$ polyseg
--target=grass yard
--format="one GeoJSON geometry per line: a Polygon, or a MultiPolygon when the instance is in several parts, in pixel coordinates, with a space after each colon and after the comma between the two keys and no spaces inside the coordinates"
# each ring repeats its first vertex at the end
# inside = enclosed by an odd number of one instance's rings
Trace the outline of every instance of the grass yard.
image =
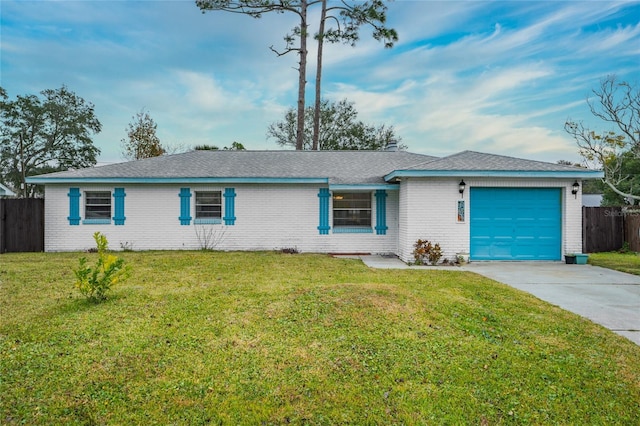
{"type": "Polygon", "coordinates": [[[589,254],[589,263],[593,265],[603,267],[620,271],[637,275],[640,275],[640,257],[638,253],[630,252],[623,253],[617,252],[606,252],[602,253],[595,253],[589,254]]]}
{"type": "Polygon", "coordinates": [[[508,287],[471,273],[444,268],[440,270],[370,270],[359,261],[304,254],[189,252],[122,252],[132,269],[130,278],[113,289],[110,299],[101,304],[89,304],[74,291],[72,268],[77,265],[78,254],[4,254],[0,256],[0,424],[185,424],[480,424],[640,424],[640,347],[598,325],[508,287]]]}

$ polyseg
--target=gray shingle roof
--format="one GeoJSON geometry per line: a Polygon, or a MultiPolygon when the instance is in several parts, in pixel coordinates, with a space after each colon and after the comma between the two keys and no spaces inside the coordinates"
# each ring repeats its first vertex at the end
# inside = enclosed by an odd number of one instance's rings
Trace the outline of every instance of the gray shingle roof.
{"type": "Polygon", "coordinates": [[[543,172],[584,171],[584,169],[578,167],[524,159],[507,156],[483,153],[468,150],[445,157],[429,160],[423,163],[415,165],[405,170],[455,171],[520,171],[543,172]]]}
{"type": "Polygon", "coordinates": [[[602,173],[576,167],[471,151],[465,151],[441,158],[401,151],[223,151],[196,151],[104,166],[49,174],[28,178],[29,183],[106,182],[147,182],[168,181],[177,182],[202,179],[213,179],[219,181],[265,182],[275,180],[316,180],[335,185],[377,185],[392,181],[399,176],[442,176],[483,175],[491,174],[504,176],[527,175],[531,177],[554,174],[566,177],[585,178],[601,177],[602,173]]]}
{"type": "Polygon", "coordinates": [[[388,151],[220,151],[195,151],[97,167],[47,174],[36,177],[37,183],[55,183],[56,181],[85,180],[96,182],[101,180],[130,179],[231,178],[258,179],[281,178],[290,179],[325,178],[332,184],[385,184],[383,176],[397,169],[402,169],[437,158],[431,156],[400,151],[393,152],[388,151]]]}

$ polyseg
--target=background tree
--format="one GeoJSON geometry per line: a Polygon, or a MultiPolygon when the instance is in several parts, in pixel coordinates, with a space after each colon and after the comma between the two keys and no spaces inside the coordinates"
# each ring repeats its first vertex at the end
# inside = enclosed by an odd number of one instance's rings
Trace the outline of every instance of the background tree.
{"type": "Polygon", "coordinates": [[[603,182],[607,185],[609,189],[632,205],[640,199],[640,186],[633,171],[638,169],[632,163],[640,159],[640,90],[626,82],[618,82],[615,76],[609,76],[602,80],[599,87],[592,91],[596,98],[587,100],[591,113],[596,117],[611,125],[614,129],[601,132],[597,132],[586,127],[579,121],[568,120],[565,124],[565,130],[575,138],[580,153],[590,167],[601,168],[604,172],[603,182]]]}
{"type": "Polygon", "coordinates": [[[367,23],[374,28],[373,37],[377,40],[385,40],[385,45],[389,47],[397,40],[397,33],[393,30],[385,27],[386,9],[382,0],[374,0],[361,2],[351,1],[340,1],[328,8],[326,0],[196,0],[196,4],[203,12],[212,11],[223,11],[248,15],[257,18],[268,12],[287,13],[296,14],[300,22],[284,37],[285,48],[280,50],[270,47],[279,57],[292,52],[298,53],[299,57],[298,95],[296,120],[295,149],[303,149],[305,128],[305,98],[307,55],[307,38],[309,33],[308,14],[309,8],[320,6],[321,10],[316,38],[318,42],[318,57],[316,79],[316,110],[319,110],[320,98],[320,84],[322,65],[322,46],[325,41],[334,42],[342,41],[354,45],[358,38],[358,28],[367,23]],[[325,30],[328,21],[334,22],[335,26],[325,30]]]}
{"type": "Polygon", "coordinates": [[[143,109],[134,116],[128,126],[127,130],[128,139],[121,140],[123,158],[130,160],[137,160],[159,156],[163,155],[166,151],[162,146],[159,139],[156,134],[157,125],[147,112],[143,109]]]}
{"type": "MultiPolygon", "coordinates": [[[[207,11],[222,11],[234,13],[245,14],[258,19],[265,13],[273,12],[280,13],[291,13],[297,15],[300,23],[292,29],[284,38],[286,44],[284,51],[278,51],[272,46],[270,47],[279,57],[291,52],[297,52],[299,55],[298,108],[300,120],[298,124],[299,132],[302,136],[305,99],[307,48],[307,38],[308,32],[307,15],[309,0],[282,1],[276,0],[196,0],[196,4],[204,14],[207,11]],[[300,41],[296,48],[296,40],[300,41]]],[[[302,149],[301,140],[297,149],[302,149]]]]}
{"type": "Polygon", "coordinates": [[[200,144],[202,145],[196,145],[194,148],[195,151],[201,151],[216,150],[216,151],[220,149],[218,146],[214,145],[204,144],[200,144]]]}
{"type": "Polygon", "coordinates": [[[163,143],[162,146],[165,155],[169,155],[187,152],[193,150],[193,147],[187,143],[183,142],[175,142],[171,143],[163,143]]]}
{"type": "Polygon", "coordinates": [[[623,206],[627,204],[637,204],[630,202],[628,195],[623,195],[619,194],[636,194],[640,193],[640,159],[632,150],[621,153],[620,166],[616,187],[617,191],[614,191],[609,185],[603,184],[601,192],[603,195],[602,206],[623,206]]]}
{"type": "Polygon", "coordinates": [[[94,105],[87,102],[63,85],[60,89],[48,89],[40,92],[41,96],[31,95],[17,96],[15,100],[10,100],[4,89],[0,90],[0,178],[17,193],[24,197],[33,197],[39,193],[39,188],[25,183],[25,177],[44,173],[92,166],[96,164],[96,158],[100,151],[93,143],[92,135],[101,132],[101,124],[94,114],[94,105]]]}
{"type": "Polygon", "coordinates": [[[325,42],[334,43],[340,42],[354,46],[359,39],[359,30],[362,25],[367,25],[373,28],[373,38],[378,41],[384,41],[384,48],[391,48],[398,39],[397,30],[385,27],[387,6],[380,0],[376,0],[356,5],[349,5],[345,2],[337,2],[328,7],[327,0],[322,0],[319,28],[315,36],[317,43],[317,52],[314,108],[312,150],[319,150],[320,124],[322,103],[321,86],[323,55],[323,47],[325,42]]]}
{"type": "Polygon", "coordinates": [[[236,141],[232,142],[232,143],[230,147],[225,147],[222,149],[227,150],[245,150],[245,148],[243,144],[239,142],[236,141]]]}
{"type": "MultiPolygon", "coordinates": [[[[196,145],[193,150],[220,150],[219,146],[213,145],[204,144],[200,145],[196,145]]],[[[232,146],[228,147],[223,147],[222,150],[245,150],[245,148],[243,144],[239,142],[235,141],[230,145],[232,146]]]]}
{"type": "MultiPolygon", "coordinates": [[[[582,181],[582,194],[603,194],[605,187],[604,183],[599,179],[586,179],[582,181]]],[[[558,160],[557,164],[570,166],[584,168],[586,167],[580,163],[575,163],[567,160],[558,160]]]]}
{"type": "MultiPolygon", "coordinates": [[[[320,108],[319,139],[318,147],[322,150],[377,150],[384,149],[390,141],[400,142],[400,138],[395,133],[393,126],[382,125],[378,126],[366,124],[356,118],[358,114],[353,103],[345,99],[338,102],[323,101],[320,108]]],[[[271,124],[267,131],[267,137],[275,139],[277,144],[284,146],[293,146],[295,142],[296,123],[297,119],[295,110],[291,108],[286,112],[283,120],[271,124]]],[[[312,126],[306,125],[303,141],[303,148],[307,150],[313,149],[313,137],[312,126]]],[[[313,113],[314,107],[308,107],[305,119],[309,125],[313,119],[313,113]]]]}

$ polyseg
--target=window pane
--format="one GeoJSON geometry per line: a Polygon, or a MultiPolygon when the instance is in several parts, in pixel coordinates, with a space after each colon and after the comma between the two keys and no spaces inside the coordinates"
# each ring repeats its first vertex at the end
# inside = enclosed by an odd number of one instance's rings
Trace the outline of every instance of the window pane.
{"type": "Polygon", "coordinates": [[[334,193],[333,200],[333,204],[334,226],[362,226],[371,227],[371,197],[370,193],[334,193]]]}
{"type": "Polygon", "coordinates": [[[203,204],[221,204],[221,192],[196,192],[196,205],[203,204]]]}
{"type": "Polygon", "coordinates": [[[334,208],[371,208],[371,197],[369,193],[335,193],[334,196],[334,208]]]}
{"type": "Polygon", "coordinates": [[[370,208],[370,200],[336,200],[334,203],[334,208],[370,208]]]}
{"type": "Polygon", "coordinates": [[[340,210],[338,211],[334,211],[334,226],[371,226],[371,218],[370,211],[364,210],[340,210]]]}
{"type": "Polygon", "coordinates": [[[205,192],[196,192],[196,218],[221,218],[221,191],[207,191],[205,192]]]}
{"type": "Polygon", "coordinates": [[[221,206],[196,206],[196,218],[221,218],[221,206]]]}
{"type": "Polygon", "coordinates": [[[111,192],[107,191],[93,191],[85,193],[85,219],[105,219],[109,220],[111,215],[111,192]]]}
{"type": "Polygon", "coordinates": [[[86,192],[85,195],[87,204],[104,204],[102,205],[109,204],[110,206],[111,200],[111,192],[101,191],[99,192],[86,192]]]}
{"type": "Polygon", "coordinates": [[[86,210],[85,219],[110,219],[111,213],[110,206],[87,206],[86,210]]]}

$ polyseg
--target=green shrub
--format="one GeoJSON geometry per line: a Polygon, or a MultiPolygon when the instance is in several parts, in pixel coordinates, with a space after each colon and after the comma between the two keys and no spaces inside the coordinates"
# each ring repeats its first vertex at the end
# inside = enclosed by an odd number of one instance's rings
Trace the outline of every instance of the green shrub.
{"type": "Polygon", "coordinates": [[[624,241],[623,245],[618,251],[618,253],[627,254],[632,253],[632,251],[630,248],[629,242],[628,241],[624,241]]]}
{"type": "Polygon", "coordinates": [[[442,256],[442,251],[440,246],[437,242],[432,248],[432,250],[428,253],[428,257],[431,264],[437,264],[442,256]]]}
{"type": "Polygon", "coordinates": [[[89,266],[87,258],[82,256],[79,260],[79,267],[73,271],[76,278],[75,287],[89,300],[95,302],[100,302],[107,298],[106,294],[114,284],[125,279],[127,272],[124,259],[109,253],[108,252],[108,242],[106,236],[97,231],[93,236],[97,246],[98,258],[94,267],[89,266]]]}
{"type": "Polygon", "coordinates": [[[437,264],[442,256],[442,251],[439,243],[433,244],[427,240],[418,239],[414,245],[414,253],[413,251],[415,262],[416,264],[421,265],[428,261],[428,263],[433,265],[437,264]]]}

